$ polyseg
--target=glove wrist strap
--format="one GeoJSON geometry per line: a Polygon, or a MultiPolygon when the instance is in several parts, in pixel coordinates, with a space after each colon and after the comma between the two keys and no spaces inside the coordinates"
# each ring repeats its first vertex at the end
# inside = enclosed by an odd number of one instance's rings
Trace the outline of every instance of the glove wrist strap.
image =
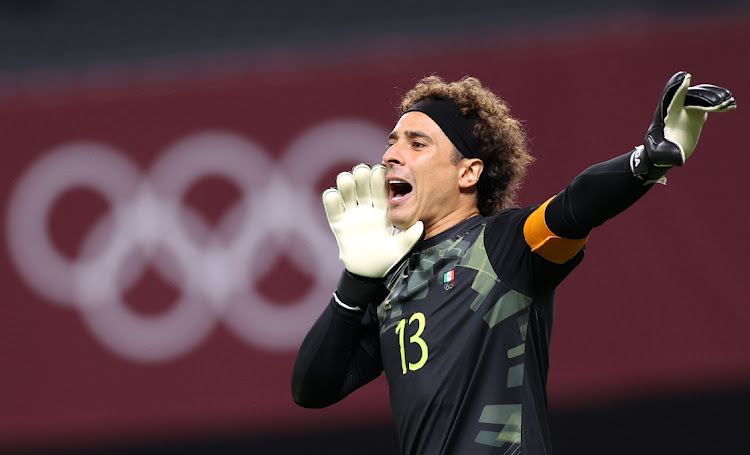
{"type": "Polygon", "coordinates": [[[651,162],[643,146],[638,146],[632,151],[630,158],[630,165],[634,176],[644,181],[644,185],[655,183],[666,184],[666,175],[672,166],[658,166],[651,162]]]}
{"type": "Polygon", "coordinates": [[[366,308],[370,303],[378,304],[387,297],[388,291],[383,278],[368,278],[353,274],[346,270],[344,270],[339,281],[334,297],[346,306],[361,309],[366,308]]]}

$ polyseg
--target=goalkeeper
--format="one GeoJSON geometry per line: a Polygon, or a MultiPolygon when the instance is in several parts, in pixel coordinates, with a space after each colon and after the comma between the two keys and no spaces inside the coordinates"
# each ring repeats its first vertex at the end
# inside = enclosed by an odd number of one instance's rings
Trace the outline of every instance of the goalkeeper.
{"type": "Polygon", "coordinates": [[[314,409],[331,405],[385,372],[402,454],[547,454],[551,453],[546,390],[555,288],[582,260],[589,231],[626,209],[657,183],[664,183],[667,171],[683,164],[692,155],[707,114],[737,107],[730,91],[713,85],[690,86],[690,74],[680,71],[667,82],[642,147],[586,169],[558,194],[542,204],[524,208],[513,207],[514,196],[532,159],[527,151],[524,133],[504,102],[471,77],[449,84],[434,76],[423,79],[402,99],[400,118],[391,133],[382,166],[360,165],[337,176],[337,188],[323,192],[323,204],[345,268],[333,297],[302,343],[293,369],[292,392],[297,404],[314,409]]]}

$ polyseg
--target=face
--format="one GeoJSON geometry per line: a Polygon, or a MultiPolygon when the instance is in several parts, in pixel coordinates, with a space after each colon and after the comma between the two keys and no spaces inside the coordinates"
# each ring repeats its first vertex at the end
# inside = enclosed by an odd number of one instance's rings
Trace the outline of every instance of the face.
{"type": "MultiPolygon", "coordinates": [[[[419,220],[423,221],[427,237],[434,235],[477,213],[476,200],[470,190],[467,198],[467,171],[471,172],[472,163],[478,162],[481,170],[481,161],[463,159],[454,165],[451,158],[454,146],[436,123],[426,114],[419,112],[409,112],[401,117],[389,137],[389,147],[383,157],[383,162],[387,167],[386,180],[389,186],[388,213],[389,221],[395,226],[406,229],[419,220]]],[[[469,175],[469,186],[474,186],[472,182],[469,175]]]]}

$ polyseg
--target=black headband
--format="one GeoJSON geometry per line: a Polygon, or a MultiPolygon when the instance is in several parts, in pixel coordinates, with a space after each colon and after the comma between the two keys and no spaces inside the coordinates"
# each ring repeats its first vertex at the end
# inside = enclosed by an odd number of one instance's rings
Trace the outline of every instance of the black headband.
{"type": "Polygon", "coordinates": [[[480,145],[473,133],[474,120],[464,117],[452,99],[448,98],[438,99],[430,98],[421,101],[415,104],[404,113],[415,111],[421,112],[429,116],[441,129],[461,153],[467,158],[482,158],[480,145]]]}

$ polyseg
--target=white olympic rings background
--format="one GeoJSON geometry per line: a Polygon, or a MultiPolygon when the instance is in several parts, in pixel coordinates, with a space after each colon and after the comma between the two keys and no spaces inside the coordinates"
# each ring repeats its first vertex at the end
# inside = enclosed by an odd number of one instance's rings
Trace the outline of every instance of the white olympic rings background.
{"type": "Polygon", "coordinates": [[[103,143],[79,142],[60,145],[34,162],[21,178],[12,192],[7,215],[7,238],[12,261],[27,284],[49,301],[79,309],[92,334],[107,348],[128,359],[144,362],[165,362],[189,352],[211,332],[218,317],[242,341],[262,349],[282,351],[296,349],[307,330],[329,300],[342,269],[334,238],[325,221],[316,183],[337,162],[379,162],[388,131],[369,123],[355,120],[339,120],[322,123],[304,132],[289,146],[279,161],[272,161],[262,147],[237,133],[210,130],[179,139],[165,150],[145,176],[126,155],[103,143]],[[80,256],[71,261],[57,250],[48,234],[49,213],[60,195],[75,187],[86,187],[103,195],[112,208],[84,237],[80,256]],[[264,276],[284,250],[301,270],[313,271],[314,285],[305,296],[291,304],[276,304],[258,292],[252,278],[264,276]],[[212,229],[199,213],[180,202],[192,184],[208,175],[224,177],[239,188],[241,198],[212,229]],[[157,316],[140,314],[125,305],[123,295],[150,264],[165,281],[179,289],[179,301],[157,316]]]}

